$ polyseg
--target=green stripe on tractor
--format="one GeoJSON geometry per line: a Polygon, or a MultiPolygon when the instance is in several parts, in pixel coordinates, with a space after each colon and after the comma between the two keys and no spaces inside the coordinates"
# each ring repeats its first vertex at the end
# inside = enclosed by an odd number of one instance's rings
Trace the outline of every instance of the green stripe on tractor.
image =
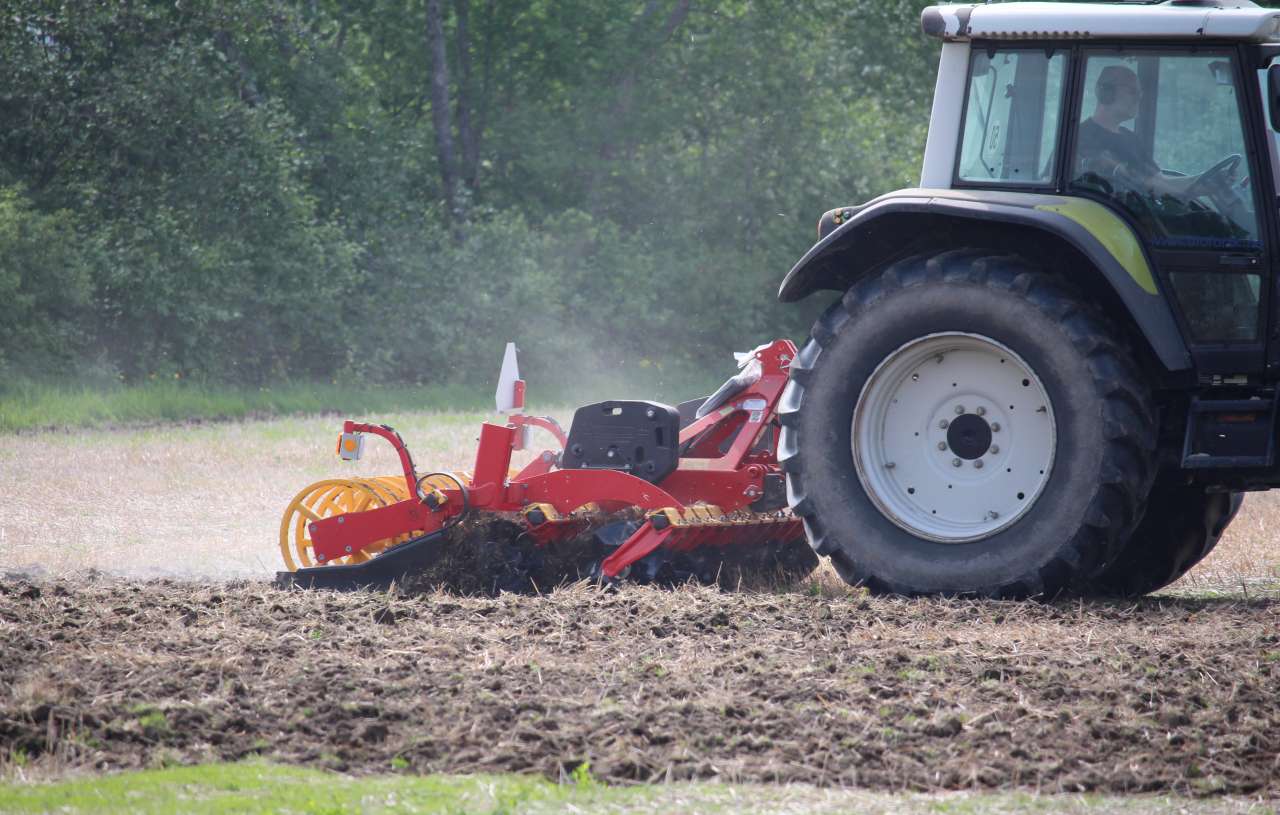
{"type": "Polygon", "coordinates": [[[1104,206],[1096,202],[1081,198],[1062,198],[1063,204],[1037,204],[1036,210],[1053,212],[1071,219],[1087,230],[1116,259],[1135,282],[1148,294],[1159,295],[1154,279],[1139,242],[1128,225],[1120,218],[1104,206]]]}

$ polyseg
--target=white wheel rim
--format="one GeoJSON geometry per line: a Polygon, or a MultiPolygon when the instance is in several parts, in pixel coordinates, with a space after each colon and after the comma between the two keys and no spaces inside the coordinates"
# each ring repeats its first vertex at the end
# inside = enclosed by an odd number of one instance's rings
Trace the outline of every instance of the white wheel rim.
{"type": "Polygon", "coordinates": [[[963,543],[986,539],[1014,523],[1034,505],[1050,476],[1056,448],[1056,425],[1052,405],[1041,381],[1023,359],[1001,343],[979,334],[936,333],[908,342],[886,357],[863,386],[853,414],[852,451],[859,479],[867,495],[887,519],[914,536],[942,543],[963,543]]]}

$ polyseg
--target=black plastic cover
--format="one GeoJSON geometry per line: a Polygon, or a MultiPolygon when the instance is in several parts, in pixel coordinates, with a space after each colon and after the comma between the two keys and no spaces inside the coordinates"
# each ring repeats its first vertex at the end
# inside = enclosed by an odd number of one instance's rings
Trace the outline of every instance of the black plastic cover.
{"type": "Polygon", "coordinates": [[[656,483],[674,471],[678,464],[680,416],[677,408],[656,402],[644,401],[607,401],[581,407],[575,412],[560,465],[562,469],[608,469],[625,471],[644,480],[656,483]]]}
{"type": "Polygon", "coordinates": [[[679,403],[676,408],[680,416],[680,426],[682,430],[697,420],[697,413],[702,404],[706,401],[708,397],[700,397],[679,403]]]}
{"type": "Polygon", "coordinates": [[[388,549],[377,556],[363,563],[302,568],[295,572],[278,572],[274,583],[282,589],[292,587],[352,591],[366,589],[388,589],[393,582],[402,582],[405,577],[424,570],[437,561],[444,552],[443,539],[446,530],[438,530],[388,549]]]}

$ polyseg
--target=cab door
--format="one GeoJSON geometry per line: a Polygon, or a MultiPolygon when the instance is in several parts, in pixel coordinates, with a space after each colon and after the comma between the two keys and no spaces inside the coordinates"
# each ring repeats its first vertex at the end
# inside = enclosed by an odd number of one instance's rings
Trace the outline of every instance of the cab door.
{"type": "Polygon", "coordinates": [[[1068,168],[1068,191],[1104,200],[1131,223],[1147,247],[1162,293],[1170,299],[1202,380],[1262,374],[1266,363],[1264,308],[1270,294],[1268,221],[1260,216],[1260,165],[1246,126],[1252,115],[1241,102],[1246,99],[1239,53],[1235,48],[1082,48],[1076,83],[1076,126],[1068,168]]]}

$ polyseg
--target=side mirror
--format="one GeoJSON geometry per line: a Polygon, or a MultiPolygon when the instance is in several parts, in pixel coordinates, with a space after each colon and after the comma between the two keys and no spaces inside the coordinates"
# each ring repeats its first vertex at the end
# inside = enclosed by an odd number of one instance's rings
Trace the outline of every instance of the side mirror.
{"type": "Polygon", "coordinates": [[[1273,130],[1280,131],[1280,64],[1273,64],[1267,70],[1267,105],[1270,125],[1273,130]]]}

